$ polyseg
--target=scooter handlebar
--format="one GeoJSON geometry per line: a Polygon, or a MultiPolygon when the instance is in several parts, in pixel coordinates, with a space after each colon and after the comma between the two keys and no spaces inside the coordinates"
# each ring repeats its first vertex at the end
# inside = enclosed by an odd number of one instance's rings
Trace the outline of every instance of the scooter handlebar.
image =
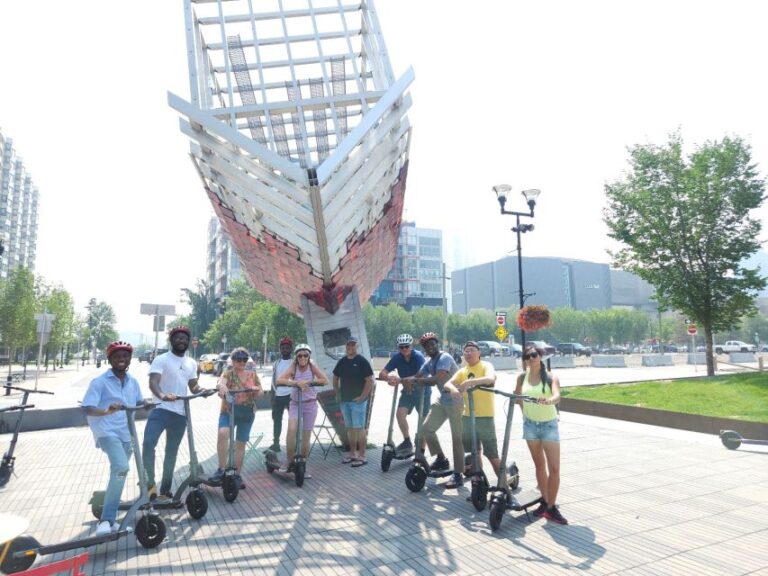
{"type": "Polygon", "coordinates": [[[42,390],[27,389],[25,388],[9,385],[5,384],[4,388],[23,392],[45,394],[54,395],[54,392],[42,390]]]}
{"type": "MultiPolygon", "coordinates": [[[[327,383],[322,383],[314,381],[308,382],[309,387],[322,387],[330,385],[327,383]]],[[[273,386],[278,387],[297,387],[297,386],[289,384],[276,384],[273,386]]]]}
{"type": "Polygon", "coordinates": [[[127,406],[125,405],[121,406],[120,410],[124,410],[127,412],[135,412],[141,410],[150,410],[162,404],[158,402],[152,402],[147,404],[141,404],[134,406],[127,406]]]}
{"type": "Polygon", "coordinates": [[[33,404],[23,404],[21,405],[17,405],[5,407],[0,408],[0,413],[28,409],[33,408],[36,406],[33,404]]]}
{"type": "Polygon", "coordinates": [[[521,400],[525,402],[529,402],[538,403],[539,398],[525,395],[521,395],[500,390],[491,387],[483,386],[477,386],[476,389],[504,396],[514,401],[521,400]]]}
{"type": "Polygon", "coordinates": [[[201,397],[207,397],[217,393],[217,389],[203,389],[199,392],[182,396],[176,396],[176,400],[189,400],[201,397]]]}

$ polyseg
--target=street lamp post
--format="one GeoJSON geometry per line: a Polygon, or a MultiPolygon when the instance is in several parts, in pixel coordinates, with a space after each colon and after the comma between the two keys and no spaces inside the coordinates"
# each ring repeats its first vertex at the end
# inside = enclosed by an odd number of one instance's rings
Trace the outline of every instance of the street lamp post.
{"type": "MultiPolygon", "coordinates": [[[[533,224],[520,224],[520,217],[526,217],[533,218],[536,201],[541,192],[537,189],[528,189],[521,192],[529,208],[529,212],[518,212],[506,210],[505,207],[508,193],[512,190],[511,186],[505,184],[501,184],[493,187],[494,192],[496,193],[502,215],[514,215],[516,219],[516,225],[511,229],[516,233],[517,245],[518,267],[519,293],[519,306],[521,310],[524,306],[526,297],[530,295],[524,293],[523,284],[521,245],[521,234],[532,231],[534,228],[533,224]]],[[[524,329],[521,327],[521,345],[524,350],[526,341],[524,329]]]]}

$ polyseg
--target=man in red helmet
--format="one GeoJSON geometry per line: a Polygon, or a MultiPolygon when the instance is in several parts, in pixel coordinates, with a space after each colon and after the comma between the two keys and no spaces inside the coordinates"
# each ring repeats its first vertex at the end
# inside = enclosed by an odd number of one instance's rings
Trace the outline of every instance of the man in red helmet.
{"type": "Polygon", "coordinates": [[[277,387],[276,384],[278,376],[286,372],[291,365],[293,348],[294,342],[290,337],[286,336],[280,340],[279,345],[280,357],[274,362],[272,372],[272,387],[270,396],[272,408],[273,432],[273,442],[269,449],[274,452],[280,452],[280,438],[282,430],[282,422],[284,413],[289,407],[290,401],[291,387],[285,386],[277,387]]]}
{"type": "Polygon", "coordinates": [[[183,401],[177,400],[177,397],[186,395],[188,390],[195,394],[201,391],[198,381],[196,361],[186,356],[191,337],[191,330],[185,326],[176,326],[169,331],[170,351],[157,356],[152,362],[149,372],[149,385],[151,393],[162,402],[150,413],[145,429],[143,443],[143,460],[151,497],[162,499],[174,498],[171,489],[178,449],[186,429],[186,415],[183,401]],[[162,432],[166,432],[166,448],[159,494],[155,485],[155,449],[162,432]]]}
{"type": "Polygon", "coordinates": [[[96,530],[96,535],[101,536],[118,530],[116,518],[121,495],[129,469],[130,457],[132,453],[131,437],[127,422],[127,414],[121,407],[138,405],[145,402],[138,381],[127,372],[132,358],[133,346],[127,342],[117,341],[111,343],[106,350],[106,356],[111,368],[90,382],[81,405],[86,410],[87,421],[92,432],[97,446],[108,456],[110,467],[110,475],[105,495],[101,518],[96,530]]]}

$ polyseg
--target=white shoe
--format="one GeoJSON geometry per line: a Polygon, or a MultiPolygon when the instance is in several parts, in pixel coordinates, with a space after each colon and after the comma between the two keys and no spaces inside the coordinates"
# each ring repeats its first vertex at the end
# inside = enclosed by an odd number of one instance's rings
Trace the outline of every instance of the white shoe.
{"type": "Polygon", "coordinates": [[[118,522],[114,522],[111,526],[111,531],[112,533],[116,533],[118,532],[120,528],[120,524],[118,522]]]}
{"type": "Polygon", "coordinates": [[[108,535],[112,532],[112,525],[107,521],[101,521],[97,526],[95,534],[96,537],[108,535]]]}

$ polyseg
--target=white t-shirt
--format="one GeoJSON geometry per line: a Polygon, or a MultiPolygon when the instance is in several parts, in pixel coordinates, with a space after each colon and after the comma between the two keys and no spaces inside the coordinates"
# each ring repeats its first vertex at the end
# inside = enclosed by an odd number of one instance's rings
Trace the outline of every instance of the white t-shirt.
{"type": "MultiPolygon", "coordinates": [[[[160,374],[161,378],[159,386],[164,394],[174,394],[180,396],[189,394],[188,384],[190,380],[197,379],[197,366],[195,361],[187,356],[179,357],[169,351],[156,357],[153,361],[149,370],[149,374],[160,374]]],[[[180,401],[163,401],[157,408],[174,412],[183,416],[185,415],[184,402],[180,401]]]]}
{"type": "Polygon", "coordinates": [[[277,386],[276,381],[282,374],[290,368],[292,362],[292,358],[286,359],[280,358],[277,363],[277,369],[275,370],[276,378],[271,384],[276,396],[286,396],[291,395],[292,387],[288,386],[277,386]]]}

